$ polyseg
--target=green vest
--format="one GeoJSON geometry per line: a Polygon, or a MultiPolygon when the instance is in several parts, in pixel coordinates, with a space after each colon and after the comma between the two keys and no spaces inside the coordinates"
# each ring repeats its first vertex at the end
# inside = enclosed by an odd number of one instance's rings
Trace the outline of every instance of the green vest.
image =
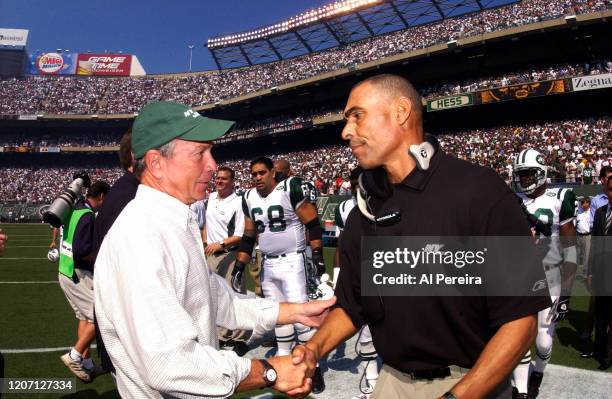
{"type": "Polygon", "coordinates": [[[74,235],[79,222],[83,215],[94,212],[90,209],[86,208],[86,209],[73,210],[70,216],[68,223],[63,226],[63,238],[60,247],[59,272],[67,277],[72,278],[74,271],[74,263],[72,247],[74,235]]]}

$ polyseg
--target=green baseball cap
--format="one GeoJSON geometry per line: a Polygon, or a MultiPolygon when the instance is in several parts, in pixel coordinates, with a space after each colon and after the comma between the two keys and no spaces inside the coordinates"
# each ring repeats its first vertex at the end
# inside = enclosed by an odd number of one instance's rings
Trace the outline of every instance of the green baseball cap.
{"type": "Polygon", "coordinates": [[[186,105],[167,101],[157,101],[146,104],[135,119],[132,129],[132,149],[136,160],[143,157],[148,150],[158,148],[177,138],[184,140],[201,142],[214,140],[231,130],[235,122],[204,117],[186,105]]]}

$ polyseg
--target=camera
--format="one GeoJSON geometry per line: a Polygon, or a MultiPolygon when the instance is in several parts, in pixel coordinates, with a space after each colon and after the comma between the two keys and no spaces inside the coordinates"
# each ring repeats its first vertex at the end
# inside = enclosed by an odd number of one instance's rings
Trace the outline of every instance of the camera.
{"type": "Polygon", "coordinates": [[[43,215],[43,220],[47,223],[54,227],[59,228],[66,222],[66,219],[76,204],[83,194],[83,189],[91,187],[91,180],[87,173],[83,172],[79,172],[74,175],[71,183],[53,202],[43,215]]]}

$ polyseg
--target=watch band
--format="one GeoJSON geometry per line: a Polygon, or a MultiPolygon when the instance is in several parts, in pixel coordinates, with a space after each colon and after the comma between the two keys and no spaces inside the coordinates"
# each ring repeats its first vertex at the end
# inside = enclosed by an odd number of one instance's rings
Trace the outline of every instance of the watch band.
{"type": "Polygon", "coordinates": [[[448,391],[441,397],[444,399],[458,399],[452,392],[448,391]]]}

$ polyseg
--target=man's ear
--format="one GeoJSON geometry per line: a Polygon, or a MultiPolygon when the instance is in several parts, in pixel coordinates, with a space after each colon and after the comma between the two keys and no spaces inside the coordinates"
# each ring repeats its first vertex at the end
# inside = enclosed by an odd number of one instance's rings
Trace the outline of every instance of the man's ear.
{"type": "Polygon", "coordinates": [[[400,125],[404,125],[408,120],[412,112],[412,103],[407,97],[401,96],[395,100],[394,105],[394,114],[396,122],[400,125]]]}
{"type": "Polygon", "coordinates": [[[157,150],[149,150],[145,155],[146,170],[150,172],[153,177],[157,178],[161,178],[162,174],[164,159],[160,152],[157,150]]]}

